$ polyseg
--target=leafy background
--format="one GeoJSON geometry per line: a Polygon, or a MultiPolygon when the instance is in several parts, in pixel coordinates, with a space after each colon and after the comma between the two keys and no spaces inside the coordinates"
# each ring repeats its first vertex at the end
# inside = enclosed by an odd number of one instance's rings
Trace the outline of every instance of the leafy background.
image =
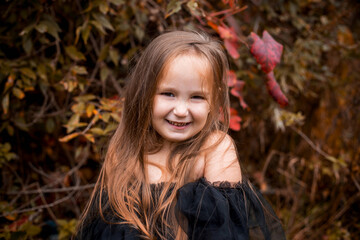
{"type": "MultiPolygon", "coordinates": [[[[224,42],[231,64],[229,83],[231,90],[231,134],[237,143],[244,171],[269,200],[283,223],[288,239],[359,239],[360,233],[359,201],[360,197],[360,98],[359,1],[311,0],[194,1],[131,0],[83,1],[14,0],[0,2],[1,21],[0,32],[0,86],[1,100],[0,150],[1,191],[0,204],[0,239],[68,239],[73,232],[78,218],[90,194],[101,164],[109,137],[120,118],[123,89],[127,73],[137,56],[153,37],[168,29],[195,29],[205,31],[224,42]],[[261,37],[265,29],[283,48],[281,61],[274,69],[274,77],[282,90],[268,93],[269,81],[251,50],[255,34],[261,37]],[[278,97],[283,93],[288,101],[288,106],[278,97]]],[[[264,55],[271,58],[268,51],[264,55]]]]}

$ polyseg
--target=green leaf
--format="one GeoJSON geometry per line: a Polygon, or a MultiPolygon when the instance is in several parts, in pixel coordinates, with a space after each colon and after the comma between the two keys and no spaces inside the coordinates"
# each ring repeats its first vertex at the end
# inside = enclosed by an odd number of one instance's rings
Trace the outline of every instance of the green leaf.
{"type": "Polygon", "coordinates": [[[55,129],[55,122],[52,118],[48,118],[46,121],[45,128],[46,126],[46,131],[49,133],[53,133],[53,132],[55,129]]]}
{"type": "Polygon", "coordinates": [[[65,47],[65,51],[69,57],[73,59],[74,61],[85,60],[86,60],[85,56],[79,51],[77,49],[75,46],[72,45],[70,46],[65,47]]]}
{"type": "Polygon", "coordinates": [[[48,26],[43,22],[45,21],[41,21],[40,23],[35,26],[35,28],[38,32],[43,33],[47,32],[48,30],[48,26]]]}
{"type": "Polygon", "coordinates": [[[19,35],[21,36],[26,35],[32,30],[33,30],[36,24],[34,22],[32,23],[27,26],[21,31],[19,35]]]}
{"type": "Polygon", "coordinates": [[[119,57],[119,53],[117,49],[112,47],[111,47],[109,51],[109,54],[111,59],[115,66],[118,66],[119,57]]]}
{"type": "Polygon", "coordinates": [[[109,51],[109,46],[107,43],[101,50],[100,54],[99,55],[98,61],[103,61],[107,58],[109,51]]]}
{"type": "Polygon", "coordinates": [[[121,42],[124,43],[126,43],[125,39],[126,40],[128,38],[129,32],[128,30],[124,30],[119,33],[118,34],[112,42],[112,45],[115,45],[121,42]]]}
{"type": "Polygon", "coordinates": [[[121,120],[120,117],[118,113],[112,113],[110,114],[112,118],[118,122],[122,121],[121,120]]]}
{"type": "Polygon", "coordinates": [[[99,5],[99,9],[101,13],[102,12],[104,14],[106,14],[108,12],[109,8],[108,3],[105,1],[101,1],[99,5]]]}
{"type": "Polygon", "coordinates": [[[90,25],[85,25],[87,26],[83,28],[81,34],[83,40],[86,45],[89,35],[90,35],[91,27],[90,25]]]}
{"type": "Polygon", "coordinates": [[[46,67],[45,65],[40,63],[40,64],[37,65],[37,72],[39,77],[43,80],[47,82],[47,78],[46,67]]]}
{"type": "Polygon", "coordinates": [[[85,75],[88,74],[88,73],[85,67],[83,66],[78,66],[76,65],[72,67],[71,70],[73,73],[81,75],[85,75]]]}
{"type": "Polygon", "coordinates": [[[135,28],[135,33],[134,33],[136,37],[139,41],[142,41],[145,35],[145,32],[144,31],[140,26],[136,25],[135,28]]]}
{"type": "Polygon", "coordinates": [[[18,156],[14,153],[6,153],[4,156],[7,161],[9,161],[16,158],[18,156]]]}
{"type": "Polygon", "coordinates": [[[103,112],[101,115],[102,120],[107,123],[108,122],[110,117],[110,113],[106,112],[103,112]]]}
{"type": "Polygon", "coordinates": [[[93,16],[95,20],[103,26],[103,27],[112,31],[114,31],[114,29],[110,22],[109,21],[106,17],[106,16],[101,14],[95,13],[91,16],[93,16]]]}
{"type": "Polygon", "coordinates": [[[167,5],[165,18],[169,17],[170,16],[175,13],[176,13],[181,10],[181,6],[183,3],[183,1],[173,0],[171,0],[169,4],[167,5]]]}
{"type": "Polygon", "coordinates": [[[27,126],[24,118],[22,117],[17,116],[14,121],[15,125],[20,129],[27,132],[28,131],[29,131],[28,127],[27,126]]]}
{"type": "Polygon", "coordinates": [[[125,4],[125,1],[123,0],[110,0],[108,1],[117,6],[118,6],[122,4],[125,4]]]}
{"type": "Polygon", "coordinates": [[[100,33],[104,34],[105,35],[107,34],[105,30],[102,25],[98,22],[94,20],[91,20],[90,23],[98,29],[100,33]]]}
{"type": "Polygon", "coordinates": [[[104,131],[104,134],[107,134],[113,131],[117,128],[118,125],[116,124],[111,123],[109,124],[108,124],[104,131]]]}
{"type": "Polygon", "coordinates": [[[100,73],[100,78],[102,82],[105,81],[111,72],[109,68],[106,66],[105,66],[101,68],[100,73]]]}
{"type": "Polygon", "coordinates": [[[86,94],[84,95],[78,96],[74,98],[77,102],[85,102],[90,101],[96,98],[96,96],[92,94],[86,94]]]}
{"type": "Polygon", "coordinates": [[[73,131],[76,127],[77,123],[78,124],[80,120],[80,115],[78,114],[73,114],[69,121],[68,122],[65,126],[67,129],[67,133],[69,133],[73,131]]]}
{"type": "Polygon", "coordinates": [[[36,79],[36,75],[32,69],[28,68],[21,68],[20,71],[22,74],[30,78],[35,80],[36,79]]]}
{"type": "Polygon", "coordinates": [[[11,145],[7,142],[4,144],[0,144],[0,149],[4,152],[9,152],[11,149],[11,145]]]}
{"type": "Polygon", "coordinates": [[[84,102],[80,102],[75,104],[71,107],[71,110],[75,113],[81,114],[81,113],[85,111],[85,104],[84,102]]]}
{"type": "Polygon", "coordinates": [[[31,39],[27,34],[24,38],[23,36],[22,46],[24,50],[27,54],[30,54],[33,47],[33,43],[31,39]]]}
{"type": "Polygon", "coordinates": [[[21,231],[25,231],[27,236],[30,237],[32,237],[38,235],[41,231],[41,227],[34,225],[29,221],[20,226],[19,230],[21,231]]]}

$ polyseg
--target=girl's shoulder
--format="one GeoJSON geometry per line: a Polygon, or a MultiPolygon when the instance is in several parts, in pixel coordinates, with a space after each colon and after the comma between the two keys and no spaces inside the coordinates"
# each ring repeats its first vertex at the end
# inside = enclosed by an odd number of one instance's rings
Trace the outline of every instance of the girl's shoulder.
{"type": "Polygon", "coordinates": [[[234,182],[238,182],[242,180],[241,170],[237,150],[233,139],[229,135],[225,133],[220,131],[216,131],[211,134],[206,141],[204,145],[204,176],[208,181],[213,182],[223,181],[234,182]]]}

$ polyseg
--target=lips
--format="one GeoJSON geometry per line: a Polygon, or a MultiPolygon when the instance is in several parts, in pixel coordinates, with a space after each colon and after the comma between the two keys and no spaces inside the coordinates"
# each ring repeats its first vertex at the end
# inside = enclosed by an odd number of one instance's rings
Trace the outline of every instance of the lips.
{"type": "Polygon", "coordinates": [[[167,122],[175,126],[180,127],[186,126],[190,124],[190,122],[173,122],[175,121],[166,120],[167,122]]]}

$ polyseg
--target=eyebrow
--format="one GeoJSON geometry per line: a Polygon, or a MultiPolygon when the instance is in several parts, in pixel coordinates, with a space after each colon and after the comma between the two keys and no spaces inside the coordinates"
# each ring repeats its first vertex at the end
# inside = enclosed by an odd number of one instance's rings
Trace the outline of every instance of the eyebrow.
{"type": "MultiPolygon", "coordinates": [[[[165,86],[161,86],[161,83],[160,86],[157,87],[157,91],[165,91],[176,92],[178,91],[177,88],[169,87],[165,86]]],[[[207,95],[210,93],[207,91],[199,91],[197,90],[190,93],[197,95],[195,94],[203,95],[207,95]]]]}

